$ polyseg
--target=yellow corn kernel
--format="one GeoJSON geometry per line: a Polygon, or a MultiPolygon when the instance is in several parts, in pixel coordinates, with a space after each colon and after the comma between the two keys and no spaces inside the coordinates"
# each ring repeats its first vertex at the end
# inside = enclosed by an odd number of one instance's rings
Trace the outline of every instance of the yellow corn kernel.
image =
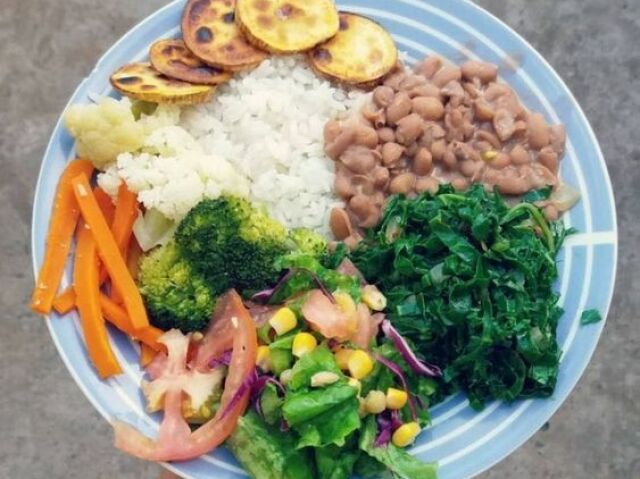
{"type": "Polygon", "coordinates": [[[362,386],[360,381],[354,378],[350,378],[349,377],[348,382],[349,385],[357,390],[358,395],[360,394],[361,388],[362,386]]]}
{"type": "Polygon", "coordinates": [[[371,310],[376,311],[381,311],[385,309],[387,305],[387,301],[386,297],[382,294],[376,286],[372,285],[367,285],[362,288],[362,300],[371,310]]]}
{"type": "Polygon", "coordinates": [[[373,369],[373,362],[369,355],[365,351],[361,350],[355,350],[350,356],[348,360],[348,369],[352,377],[359,380],[365,377],[370,374],[373,369]]]}
{"type": "Polygon", "coordinates": [[[371,390],[367,395],[365,399],[365,405],[366,411],[370,414],[378,414],[382,412],[386,409],[386,398],[384,392],[376,390],[371,390]]]}
{"type": "Polygon", "coordinates": [[[338,366],[342,370],[348,370],[348,362],[354,350],[345,348],[340,348],[334,353],[334,357],[338,366]]]}
{"type": "Polygon", "coordinates": [[[397,410],[402,409],[407,403],[408,399],[408,395],[406,391],[393,388],[388,388],[386,395],[386,406],[388,409],[397,410]]]}
{"type": "Polygon", "coordinates": [[[281,308],[273,315],[269,321],[269,323],[279,336],[285,334],[290,331],[294,329],[297,325],[297,319],[295,313],[291,309],[287,307],[281,308]]]}
{"type": "Polygon", "coordinates": [[[366,402],[363,398],[359,397],[358,398],[357,397],[359,404],[358,410],[358,414],[360,418],[363,418],[368,414],[366,408],[366,402]]]}
{"type": "Polygon", "coordinates": [[[257,366],[264,371],[269,371],[269,362],[270,352],[269,347],[265,345],[262,345],[257,348],[256,363],[257,366]]]}
{"type": "Polygon", "coordinates": [[[492,161],[497,156],[498,152],[494,150],[487,150],[482,153],[482,158],[486,161],[492,161]]]}
{"type": "Polygon", "coordinates": [[[348,322],[348,327],[350,332],[356,332],[358,325],[358,320],[357,309],[356,305],[354,301],[350,295],[341,291],[336,291],[333,295],[337,305],[340,310],[344,313],[346,318],[348,322]]]}
{"type": "Polygon", "coordinates": [[[417,437],[421,430],[419,424],[416,422],[410,422],[402,425],[395,430],[392,436],[392,442],[395,446],[403,448],[408,446],[413,443],[416,437],[417,437]]]}
{"type": "Polygon", "coordinates": [[[315,349],[317,345],[317,341],[315,337],[311,334],[306,332],[300,332],[294,337],[292,349],[292,354],[297,357],[301,357],[305,354],[315,349]]]}

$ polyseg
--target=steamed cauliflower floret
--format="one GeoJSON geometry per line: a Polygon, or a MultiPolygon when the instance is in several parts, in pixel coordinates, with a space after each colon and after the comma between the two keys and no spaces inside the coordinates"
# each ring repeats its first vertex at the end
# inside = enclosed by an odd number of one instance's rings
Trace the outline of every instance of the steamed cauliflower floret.
{"type": "Polygon", "coordinates": [[[137,152],[145,143],[146,139],[159,129],[176,125],[180,119],[180,108],[175,105],[158,105],[154,112],[148,115],[142,114],[138,121],[132,110],[132,104],[128,98],[117,100],[107,97],[102,97],[97,104],[79,105],[71,105],[65,114],[65,121],[67,128],[76,139],[76,146],[78,155],[92,161],[97,168],[103,170],[111,163],[115,161],[118,155],[125,152],[132,153],[137,152]]]}
{"type": "Polygon", "coordinates": [[[131,110],[131,102],[127,99],[117,100],[105,97],[96,104],[70,106],[64,116],[66,127],[75,138],[78,156],[91,160],[98,169],[104,169],[109,163],[113,162],[120,153],[138,150],[144,143],[145,135],[143,126],[136,121],[131,110]]]}
{"type": "Polygon", "coordinates": [[[139,154],[124,153],[118,156],[117,163],[98,176],[98,183],[109,195],[116,195],[120,182],[125,181],[130,190],[138,194],[138,198],[147,209],[154,208],[168,218],[177,221],[183,218],[189,210],[204,198],[216,198],[225,193],[245,197],[249,194],[249,181],[242,175],[227,161],[204,153],[189,135],[178,127],[156,130],[149,143],[145,143],[145,149],[155,142],[155,148],[171,152],[171,156],[163,156],[143,152],[139,154]]]}

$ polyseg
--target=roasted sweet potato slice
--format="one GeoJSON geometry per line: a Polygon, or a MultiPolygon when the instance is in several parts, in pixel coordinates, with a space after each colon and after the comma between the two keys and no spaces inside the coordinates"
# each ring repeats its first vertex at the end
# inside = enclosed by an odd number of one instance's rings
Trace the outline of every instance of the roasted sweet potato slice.
{"type": "Polygon", "coordinates": [[[160,40],[152,45],[150,49],[150,61],[153,67],[161,73],[171,78],[177,79],[196,84],[215,85],[223,83],[227,81],[232,77],[232,73],[219,68],[210,66],[204,63],[190,52],[182,40],[160,40]]]}
{"type": "Polygon", "coordinates": [[[132,98],[156,103],[189,104],[203,103],[209,99],[215,90],[215,86],[205,85],[196,85],[167,77],[156,70],[148,63],[135,63],[123,66],[111,76],[110,81],[114,88],[125,95],[132,98]]]}
{"type": "Polygon", "coordinates": [[[339,31],[333,38],[318,46],[309,53],[309,59],[312,66],[318,73],[341,82],[367,87],[379,80],[393,69],[397,62],[398,54],[395,44],[389,33],[382,26],[370,19],[352,13],[340,12],[339,17],[340,26],[339,31]]]}
{"type": "Polygon", "coordinates": [[[335,35],[339,27],[338,13],[332,0],[237,0],[236,11],[236,21],[242,30],[251,42],[259,47],[275,53],[288,53],[306,51],[335,35]]]}
{"type": "Polygon", "coordinates": [[[183,39],[188,49],[196,56],[209,65],[231,71],[237,71],[250,69],[256,66],[267,57],[267,53],[258,49],[249,43],[236,24],[235,19],[235,0],[189,0],[183,13],[182,22],[183,39]]]}

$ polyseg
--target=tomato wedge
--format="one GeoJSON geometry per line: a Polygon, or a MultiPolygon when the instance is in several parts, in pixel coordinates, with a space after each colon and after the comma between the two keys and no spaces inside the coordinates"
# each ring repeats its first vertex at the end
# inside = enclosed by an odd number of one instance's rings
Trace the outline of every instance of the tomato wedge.
{"type": "MultiPolygon", "coordinates": [[[[230,330],[233,338],[231,359],[219,410],[214,417],[195,431],[191,431],[181,412],[183,392],[179,386],[167,389],[164,399],[164,418],[156,441],[147,437],[130,425],[117,421],[113,423],[116,447],[139,458],[155,461],[173,461],[190,460],[210,451],[224,442],[233,431],[239,418],[245,411],[249,401],[250,390],[246,388],[244,393],[238,394],[248,378],[254,374],[257,348],[257,335],[255,326],[239,295],[234,291],[230,291],[220,298],[221,304],[217,309],[209,336],[212,345],[214,340],[213,331],[216,327],[230,330]]],[[[172,353],[172,348],[168,346],[169,354],[165,365],[175,371],[187,370],[186,354],[172,353]]],[[[221,346],[211,347],[210,351],[219,350],[221,346]]],[[[175,351],[183,351],[184,347],[176,347],[175,351]]]]}

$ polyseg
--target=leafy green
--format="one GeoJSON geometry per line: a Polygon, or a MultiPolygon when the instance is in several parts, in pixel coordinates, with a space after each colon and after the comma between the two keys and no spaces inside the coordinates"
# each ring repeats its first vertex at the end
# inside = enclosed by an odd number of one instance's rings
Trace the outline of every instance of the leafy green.
{"type": "MultiPolygon", "coordinates": [[[[466,391],[473,406],[479,409],[490,399],[512,400],[519,397],[546,397],[552,393],[557,377],[560,352],[556,339],[556,327],[562,313],[553,285],[557,278],[555,257],[567,233],[561,222],[550,223],[535,205],[525,202],[510,206],[497,194],[486,192],[480,184],[463,193],[457,193],[449,186],[443,186],[436,195],[425,194],[413,199],[393,197],[389,200],[381,221],[349,255],[368,281],[377,285],[388,299],[388,316],[400,332],[413,343],[422,358],[441,367],[445,373],[432,400],[458,389],[466,391]]],[[[541,191],[527,199],[534,202],[546,193],[541,191]]]]}
{"type": "Polygon", "coordinates": [[[354,466],[361,454],[357,448],[357,444],[352,445],[348,443],[345,448],[338,447],[333,445],[314,449],[316,464],[318,475],[318,479],[349,479],[353,472],[354,466]]]}
{"type": "Polygon", "coordinates": [[[595,309],[591,309],[589,310],[585,310],[581,315],[580,322],[582,325],[586,325],[596,323],[602,320],[602,317],[599,311],[595,309]]]}
{"type": "Polygon", "coordinates": [[[386,446],[376,447],[374,445],[377,429],[375,418],[370,415],[365,422],[364,427],[361,431],[359,447],[370,456],[386,467],[395,477],[403,479],[436,479],[437,475],[437,466],[432,463],[423,463],[402,449],[397,447],[390,443],[386,446]]]}
{"type": "Polygon", "coordinates": [[[546,200],[550,197],[552,190],[552,186],[545,186],[545,187],[535,190],[530,191],[522,197],[522,202],[534,203],[538,201],[546,200]]]}
{"type": "Polygon", "coordinates": [[[293,391],[310,386],[311,378],[316,373],[325,371],[335,373],[342,377],[344,377],[335,360],[334,356],[327,346],[323,344],[303,356],[293,365],[291,378],[287,386],[289,390],[293,391]]]}
{"type": "Polygon", "coordinates": [[[250,410],[240,419],[234,431],[226,442],[235,456],[252,477],[262,479],[309,479],[315,477],[314,462],[311,458],[308,450],[296,448],[296,438],[289,434],[283,434],[276,428],[269,426],[254,411],[250,410]]]}
{"type": "Polygon", "coordinates": [[[281,270],[292,269],[300,270],[292,277],[286,283],[270,301],[272,304],[277,304],[293,296],[297,293],[305,292],[317,287],[310,272],[316,275],[329,291],[341,290],[351,295],[355,300],[359,301],[361,297],[361,288],[358,279],[348,275],[341,274],[334,269],[323,266],[321,260],[316,256],[306,253],[297,251],[283,255],[277,260],[276,267],[281,270]]]}
{"type": "Polygon", "coordinates": [[[270,425],[274,425],[279,424],[282,418],[282,408],[284,400],[278,393],[277,387],[272,383],[268,383],[265,387],[259,399],[262,412],[265,422],[270,425]]]}

